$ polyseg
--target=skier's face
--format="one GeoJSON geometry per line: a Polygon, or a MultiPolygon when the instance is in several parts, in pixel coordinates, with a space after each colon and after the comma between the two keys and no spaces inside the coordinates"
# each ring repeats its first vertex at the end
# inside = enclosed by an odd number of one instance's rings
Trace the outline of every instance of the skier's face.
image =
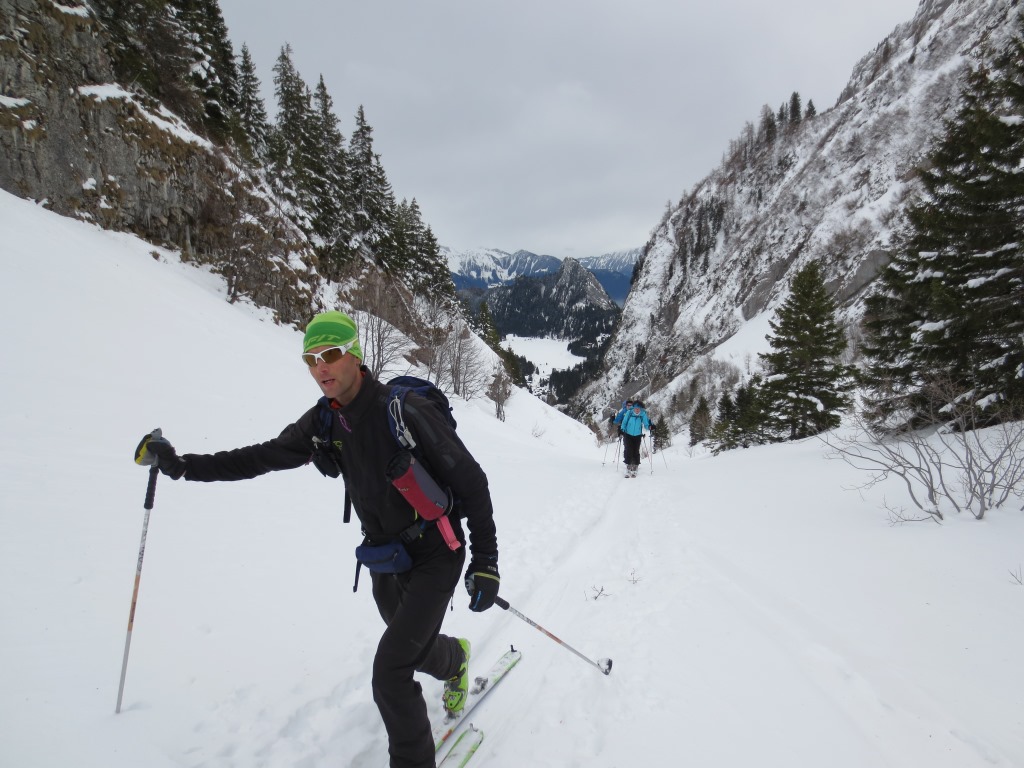
{"type": "MultiPolygon", "coordinates": [[[[314,365],[309,368],[311,374],[323,393],[329,398],[336,400],[342,405],[347,405],[355,398],[361,384],[360,359],[349,353],[345,353],[339,359],[332,363],[327,363],[321,358],[316,361],[314,365]]],[[[330,344],[311,348],[310,352],[317,353],[330,348],[330,344]]]]}

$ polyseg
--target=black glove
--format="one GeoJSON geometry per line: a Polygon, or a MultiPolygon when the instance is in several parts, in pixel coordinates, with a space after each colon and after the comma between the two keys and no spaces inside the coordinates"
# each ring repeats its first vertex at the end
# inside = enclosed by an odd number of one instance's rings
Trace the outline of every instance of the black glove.
{"type": "Polygon", "coordinates": [[[498,593],[500,582],[496,556],[473,557],[465,575],[465,585],[470,597],[469,609],[475,612],[485,611],[493,605],[498,593]]]}
{"type": "Polygon", "coordinates": [[[160,429],[156,429],[151,433],[144,437],[136,451],[135,460],[137,464],[148,466],[156,466],[165,475],[175,480],[180,479],[185,472],[187,465],[184,459],[178,456],[173,446],[167,439],[163,437],[160,429]]]}

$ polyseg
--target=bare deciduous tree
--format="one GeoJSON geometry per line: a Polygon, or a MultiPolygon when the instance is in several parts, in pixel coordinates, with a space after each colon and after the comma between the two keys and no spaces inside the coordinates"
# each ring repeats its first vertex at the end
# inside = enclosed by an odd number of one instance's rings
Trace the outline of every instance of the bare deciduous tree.
{"type": "Polygon", "coordinates": [[[513,392],[513,384],[503,365],[499,362],[494,365],[492,372],[492,377],[491,382],[487,390],[487,396],[494,401],[496,416],[500,421],[505,422],[505,416],[504,407],[513,392]]]}
{"type": "Polygon", "coordinates": [[[454,322],[451,333],[445,343],[447,365],[445,372],[455,394],[469,400],[480,393],[489,375],[484,356],[478,347],[476,339],[466,323],[460,318],[454,322]]]}
{"type": "Polygon", "coordinates": [[[448,356],[448,342],[453,331],[453,323],[450,313],[441,301],[437,300],[433,293],[428,292],[420,317],[419,333],[416,339],[419,346],[416,352],[417,359],[427,368],[428,378],[434,381],[443,389],[447,389],[451,382],[445,382],[445,372],[448,356]]]}
{"type": "Polygon", "coordinates": [[[386,372],[395,375],[408,373],[411,367],[405,357],[411,351],[411,344],[407,336],[398,329],[410,326],[409,313],[403,292],[404,288],[396,281],[381,273],[365,271],[356,280],[356,287],[349,291],[348,297],[353,306],[357,308],[354,312],[364,356],[364,363],[378,381],[386,372]]]}

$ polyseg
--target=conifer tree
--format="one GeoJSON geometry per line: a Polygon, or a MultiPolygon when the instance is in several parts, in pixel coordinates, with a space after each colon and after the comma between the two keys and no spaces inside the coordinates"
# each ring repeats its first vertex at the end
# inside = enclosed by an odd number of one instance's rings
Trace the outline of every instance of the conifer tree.
{"type": "Polygon", "coordinates": [[[759,126],[758,139],[762,144],[770,145],[774,143],[776,139],[778,131],[778,124],[775,115],[769,106],[766,104],[762,106],[761,118],[759,126]]]}
{"type": "Polygon", "coordinates": [[[489,347],[497,352],[501,349],[499,332],[486,301],[482,301],[479,310],[477,318],[478,332],[481,337],[489,347]]]}
{"type": "Polygon", "coordinates": [[[877,422],[894,428],[926,419],[952,401],[975,405],[979,411],[994,410],[988,418],[997,419],[1024,412],[1024,300],[1024,121],[1024,48],[1019,29],[1017,37],[991,70],[982,67],[970,74],[957,111],[930,157],[930,167],[922,173],[925,197],[908,211],[909,231],[881,278],[879,292],[868,300],[866,322],[868,364],[864,375],[870,390],[868,414],[877,422]]]}
{"type": "Polygon", "coordinates": [[[238,101],[236,112],[240,130],[239,144],[245,157],[252,162],[261,163],[267,159],[270,129],[265,105],[260,93],[261,86],[248,46],[243,44],[241,50],[241,60],[238,66],[238,101]]]}
{"type": "Polygon", "coordinates": [[[728,450],[738,446],[734,439],[735,429],[734,425],[737,417],[737,410],[731,393],[727,391],[720,396],[717,405],[717,415],[712,426],[708,437],[713,453],[717,454],[724,450],[728,450]]]}
{"type": "Polygon", "coordinates": [[[689,445],[692,446],[707,439],[711,431],[713,424],[713,419],[706,396],[701,395],[693,414],[691,416],[689,424],[689,445]]]}
{"type": "Polygon", "coordinates": [[[816,108],[812,100],[809,99],[806,106],[805,113],[805,119],[809,120],[815,117],[817,113],[816,108]]]}
{"type": "Polygon", "coordinates": [[[372,128],[366,120],[364,109],[360,106],[357,112],[355,129],[350,140],[348,155],[349,181],[348,188],[352,198],[354,220],[353,225],[353,240],[357,247],[371,254],[384,269],[389,269],[389,257],[396,256],[393,240],[393,234],[396,205],[393,191],[378,157],[373,148],[372,128]]]}
{"type": "Polygon", "coordinates": [[[317,146],[317,119],[312,107],[312,94],[293,64],[291,46],[286,44],[281,50],[274,68],[274,82],[278,108],[277,119],[270,147],[275,181],[280,193],[294,204],[298,212],[307,217],[298,222],[308,233],[312,231],[314,196],[312,192],[311,167],[317,160],[315,150],[317,146]]]}
{"type": "Polygon", "coordinates": [[[798,92],[794,91],[791,95],[790,99],[788,112],[790,124],[790,127],[794,127],[800,123],[803,114],[801,98],[798,92]]]}
{"type": "Polygon", "coordinates": [[[170,5],[175,11],[175,17],[183,32],[182,39],[188,48],[191,61],[189,70],[191,83],[198,95],[202,110],[201,120],[211,138],[223,142],[229,137],[233,115],[238,103],[237,72],[234,54],[225,23],[217,0],[170,0],[170,5]]]}
{"type": "Polygon", "coordinates": [[[315,163],[308,174],[313,208],[312,229],[322,243],[320,249],[329,277],[336,277],[352,254],[350,246],[354,224],[348,187],[347,154],[337,118],[334,112],[332,99],[321,76],[313,94],[313,115],[312,127],[313,145],[311,161],[315,163]]]}
{"type": "Polygon", "coordinates": [[[765,380],[760,392],[767,430],[777,439],[800,439],[838,426],[842,411],[850,406],[849,391],[852,387],[852,370],[838,359],[846,347],[846,337],[836,319],[836,305],[826,291],[820,263],[814,261],[802,268],[794,277],[789,296],[769,323],[774,335],[768,337],[772,351],[759,355],[765,368],[765,380]]]}
{"type": "Polygon", "coordinates": [[[194,88],[190,87],[191,53],[186,44],[186,36],[169,0],[94,0],[98,15],[111,34],[114,69],[119,82],[134,84],[162,102],[191,125],[199,128],[203,111],[200,97],[194,88]]]}

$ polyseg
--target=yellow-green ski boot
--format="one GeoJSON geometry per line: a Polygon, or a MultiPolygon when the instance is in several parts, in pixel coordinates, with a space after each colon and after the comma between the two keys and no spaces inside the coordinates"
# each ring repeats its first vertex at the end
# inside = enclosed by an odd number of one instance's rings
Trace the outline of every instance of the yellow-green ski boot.
{"type": "Polygon", "coordinates": [[[457,674],[445,682],[442,698],[447,720],[451,720],[461,716],[468,694],[468,684],[469,678],[468,671],[471,648],[470,641],[460,637],[458,641],[464,655],[463,661],[457,674]]]}

